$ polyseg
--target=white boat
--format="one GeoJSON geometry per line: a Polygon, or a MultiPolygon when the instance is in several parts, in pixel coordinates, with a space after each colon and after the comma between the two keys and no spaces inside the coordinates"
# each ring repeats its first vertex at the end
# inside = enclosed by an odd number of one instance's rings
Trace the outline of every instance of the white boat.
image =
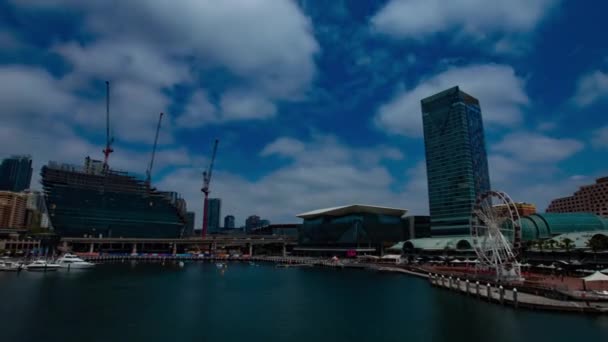
{"type": "Polygon", "coordinates": [[[60,265],[48,262],[46,260],[40,259],[39,259],[25,266],[25,268],[29,271],[55,271],[60,268],[60,265]]]}
{"type": "Polygon", "coordinates": [[[91,268],[95,266],[95,264],[86,261],[82,259],[75,255],[69,254],[64,254],[61,258],[57,259],[56,263],[62,268],[73,269],[82,269],[91,268]]]}
{"type": "Polygon", "coordinates": [[[1,271],[15,272],[20,270],[24,267],[21,263],[12,261],[0,261],[0,271],[1,271]]]}

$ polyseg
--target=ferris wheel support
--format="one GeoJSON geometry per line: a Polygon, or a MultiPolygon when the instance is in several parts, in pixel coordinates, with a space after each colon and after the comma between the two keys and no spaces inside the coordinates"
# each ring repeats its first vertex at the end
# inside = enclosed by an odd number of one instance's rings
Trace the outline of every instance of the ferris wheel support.
{"type": "Polygon", "coordinates": [[[521,243],[521,225],[520,218],[515,202],[504,192],[491,190],[479,196],[473,207],[470,222],[470,231],[473,242],[473,246],[479,260],[479,267],[484,270],[488,270],[494,273],[497,281],[506,281],[521,280],[521,268],[516,255],[520,251],[521,243]]]}

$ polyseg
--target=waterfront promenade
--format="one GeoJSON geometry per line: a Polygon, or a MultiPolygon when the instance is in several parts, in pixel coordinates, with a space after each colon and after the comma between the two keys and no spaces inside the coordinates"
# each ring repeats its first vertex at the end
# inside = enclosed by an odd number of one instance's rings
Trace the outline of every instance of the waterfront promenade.
{"type": "Polygon", "coordinates": [[[608,301],[590,301],[570,299],[564,300],[542,296],[552,293],[557,296],[561,293],[525,286],[518,288],[508,285],[503,286],[490,282],[483,281],[479,283],[463,278],[452,277],[447,274],[427,273],[423,268],[387,263],[333,260],[328,258],[269,256],[246,256],[242,257],[193,255],[187,254],[179,254],[177,255],[149,255],[115,256],[111,255],[89,256],[83,256],[89,261],[101,263],[120,263],[128,261],[153,262],[163,263],[184,261],[243,262],[255,262],[272,263],[285,268],[296,267],[300,265],[338,269],[347,268],[381,272],[396,273],[427,279],[432,287],[450,290],[461,295],[468,295],[473,300],[481,300],[496,304],[526,309],[595,314],[608,314],[608,301]]]}

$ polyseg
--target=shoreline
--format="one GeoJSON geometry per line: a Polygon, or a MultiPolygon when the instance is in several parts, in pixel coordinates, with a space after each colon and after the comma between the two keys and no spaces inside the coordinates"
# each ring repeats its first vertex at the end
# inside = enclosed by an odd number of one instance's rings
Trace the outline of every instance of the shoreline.
{"type": "Polygon", "coordinates": [[[579,313],[597,315],[608,315],[608,302],[595,302],[554,299],[531,293],[525,289],[507,289],[495,284],[490,284],[484,280],[485,285],[471,282],[467,279],[454,278],[437,273],[433,274],[415,268],[400,266],[390,263],[343,263],[320,258],[300,257],[265,256],[241,257],[204,257],[189,255],[180,255],[168,256],[164,255],[110,256],[84,256],[80,256],[87,261],[104,264],[130,261],[153,262],[205,261],[216,262],[257,262],[272,263],[283,268],[299,268],[303,265],[311,267],[363,269],[372,271],[403,274],[428,280],[430,286],[450,291],[490,303],[506,306],[517,309],[539,310],[566,313],[579,313]]]}

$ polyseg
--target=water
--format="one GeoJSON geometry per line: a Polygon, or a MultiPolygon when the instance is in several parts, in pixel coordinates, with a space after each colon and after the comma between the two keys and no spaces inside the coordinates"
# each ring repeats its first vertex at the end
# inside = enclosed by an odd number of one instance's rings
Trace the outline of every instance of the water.
{"type": "Polygon", "coordinates": [[[50,273],[0,273],[0,341],[265,341],[482,341],[608,341],[608,317],[599,317],[514,310],[482,302],[444,290],[432,288],[423,280],[403,275],[354,270],[304,269],[276,269],[271,266],[250,266],[246,264],[231,264],[223,274],[211,263],[188,263],[185,267],[138,264],[103,265],[94,270],[50,273]]]}

